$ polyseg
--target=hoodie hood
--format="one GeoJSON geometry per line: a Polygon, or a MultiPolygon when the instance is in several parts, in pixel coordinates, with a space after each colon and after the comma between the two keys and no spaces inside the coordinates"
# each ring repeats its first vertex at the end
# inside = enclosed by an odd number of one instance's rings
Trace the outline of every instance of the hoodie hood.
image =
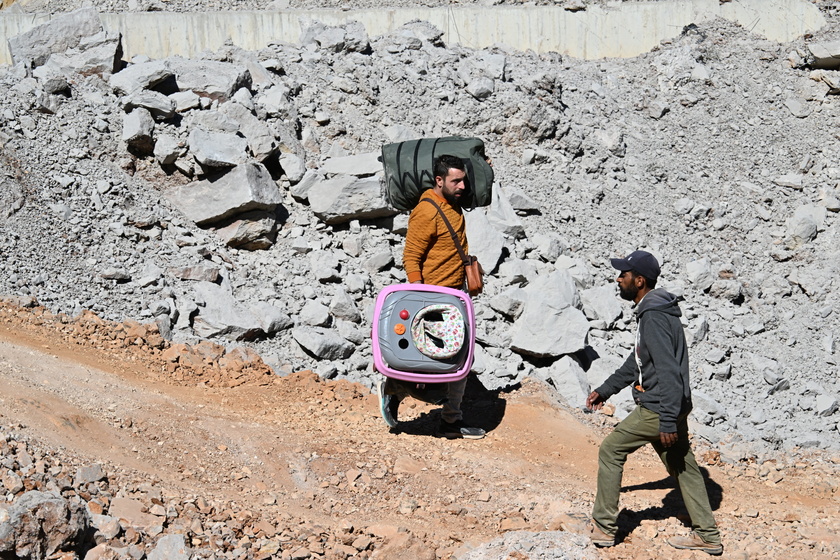
{"type": "Polygon", "coordinates": [[[674,295],[662,288],[657,288],[646,294],[636,307],[635,312],[637,319],[644,313],[652,309],[655,309],[680,318],[682,314],[678,304],[678,298],[674,295]]]}

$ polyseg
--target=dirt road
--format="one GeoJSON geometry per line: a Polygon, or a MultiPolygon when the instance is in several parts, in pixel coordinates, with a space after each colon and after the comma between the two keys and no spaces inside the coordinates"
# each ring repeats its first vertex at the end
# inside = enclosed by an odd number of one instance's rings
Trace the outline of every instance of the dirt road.
{"type": "MultiPolygon", "coordinates": [[[[400,410],[404,431],[390,434],[378,414],[377,398],[364,387],[342,381],[326,383],[307,371],[284,378],[267,376],[232,387],[213,386],[182,375],[177,380],[141,347],[118,353],[68,337],[61,321],[33,321],[29,311],[3,315],[0,330],[0,430],[16,430],[60,455],[72,455],[78,461],[105,465],[114,484],[155,484],[169,500],[203,500],[236,505],[263,519],[295,519],[330,527],[379,525],[406,528],[416,541],[439,558],[449,558],[511,530],[576,529],[589,512],[595,485],[598,443],[615,420],[601,414],[590,415],[554,404],[545,386],[531,381],[515,391],[498,395],[481,390],[479,382],[469,385],[465,407],[471,419],[488,429],[488,438],[476,441],[448,440],[431,436],[438,412],[426,404],[408,401],[400,410]]],[[[723,534],[727,558],[837,558],[840,553],[840,519],[836,484],[840,457],[825,454],[780,456],[761,464],[722,464],[715,450],[698,442],[697,456],[708,473],[711,498],[723,534]]],[[[663,542],[667,536],[686,532],[679,495],[653,453],[645,449],[631,457],[625,477],[620,524],[627,536],[619,546],[597,552],[604,558],[698,558],[706,555],[674,551],[663,542]]]]}

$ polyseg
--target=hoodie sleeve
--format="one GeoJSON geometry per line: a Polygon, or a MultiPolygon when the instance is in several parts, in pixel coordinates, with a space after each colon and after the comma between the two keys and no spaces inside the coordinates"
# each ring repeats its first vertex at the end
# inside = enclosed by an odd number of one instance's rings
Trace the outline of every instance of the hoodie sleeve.
{"type": "Polygon", "coordinates": [[[675,353],[675,343],[667,314],[653,310],[642,315],[640,326],[643,341],[656,373],[656,387],[654,391],[658,392],[659,405],[660,432],[673,433],[677,431],[677,420],[681,409],[684,391],[683,380],[681,375],[680,364],[675,353]]]}
{"type": "Polygon", "coordinates": [[[624,363],[609,377],[595,391],[605,400],[617,393],[634,382],[638,375],[638,367],[634,356],[635,348],[628,356],[624,363]]]}

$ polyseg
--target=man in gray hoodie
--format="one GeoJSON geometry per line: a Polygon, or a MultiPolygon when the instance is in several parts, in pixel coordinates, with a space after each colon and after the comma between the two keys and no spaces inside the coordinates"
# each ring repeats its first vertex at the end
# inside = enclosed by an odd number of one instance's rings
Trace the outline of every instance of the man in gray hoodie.
{"type": "Polygon", "coordinates": [[[635,251],[624,259],[611,259],[611,265],[621,273],[616,277],[621,298],[634,302],[637,327],[635,348],[621,367],[587,397],[586,408],[598,410],[609,397],[632,385],[632,394],[637,406],[600,445],[597,491],[592,517],[591,538],[594,545],[604,547],[616,545],[618,506],[624,464],[629,454],[649,443],[655,448],[670,475],[676,479],[692,522],[692,532],[689,536],[668,538],[668,544],[680,549],[699,550],[716,556],[723,551],[720,534],[712,513],[704,481],[689,444],[687,418],[692,408],[687,345],[680,320],[681,312],[675,296],[663,289],[654,288],[661,269],[654,255],[644,251],[635,251]]]}

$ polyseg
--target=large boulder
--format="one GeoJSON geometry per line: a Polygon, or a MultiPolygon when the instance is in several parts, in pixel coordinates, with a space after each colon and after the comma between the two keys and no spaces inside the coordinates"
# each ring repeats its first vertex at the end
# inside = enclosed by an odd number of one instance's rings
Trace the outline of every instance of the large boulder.
{"type": "Polygon", "coordinates": [[[220,132],[209,132],[197,127],[191,131],[188,138],[190,152],[200,164],[209,167],[231,167],[244,163],[248,160],[246,139],[235,134],[220,132]]]}
{"type": "Polygon", "coordinates": [[[292,329],[292,335],[295,341],[308,353],[318,359],[325,360],[334,360],[345,359],[352,355],[355,349],[355,345],[342,337],[336,332],[330,329],[320,327],[306,326],[300,326],[292,329]]]}
{"type": "Polygon", "coordinates": [[[131,65],[112,75],[109,80],[109,84],[116,93],[122,95],[130,94],[140,90],[152,88],[157,85],[173,76],[172,70],[168,66],[164,60],[156,60],[131,65]]]}
{"type": "Polygon", "coordinates": [[[556,270],[550,274],[539,277],[523,290],[527,298],[522,313],[514,323],[511,332],[511,349],[519,353],[539,357],[556,357],[576,352],[584,348],[589,326],[587,319],[578,308],[580,300],[574,280],[566,270],[556,270]]]}
{"type": "Polygon", "coordinates": [[[359,178],[349,175],[338,175],[333,178],[319,181],[310,188],[307,194],[312,210],[318,218],[328,224],[336,224],[348,222],[352,220],[371,219],[391,216],[398,213],[389,206],[382,193],[380,182],[377,177],[359,178]]]}
{"type": "Polygon", "coordinates": [[[33,68],[44,64],[53,53],[63,53],[72,48],[78,47],[84,38],[90,37],[104,31],[98,12],[93,8],[83,8],[72,12],[60,15],[47,22],[8,40],[9,49],[14,63],[23,63],[33,68]]]}
{"type": "Polygon", "coordinates": [[[192,91],[200,96],[221,101],[228,101],[238,89],[249,86],[251,81],[250,74],[245,67],[225,62],[205,60],[193,60],[175,56],[165,60],[175,77],[179,91],[192,91]]]}
{"type": "Polygon", "coordinates": [[[282,199],[281,193],[265,167],[258,163],[247,163],[236,167],[224,175],[177,187],[166,194],[167,198],[192,221],[201,226],[213,224],[242,213],[255,210],[274,210],[282,199]]]}
{"type": "Polygon", "coordinates": [[[33,76],[40,79],[45,75],[51,77],[57,75],[68,77],[78,75],[86,76],[97,75],[106,78],[117,71],[121,54],[121,48],[120,35],[103,31],[92,36],[83,38],[77,47],[71,48],[64,52],[51,54],[44,64],[33,71],[33,76]]]}
{"type": "Polygon", "coordinates": [[[84,506],[78,502],[72,502],[53,492],[29,491],[20,496],[8,511],[8,517],[4,520],[0,516],[0,557],[33,558],[46,558],[58,551],[69,551],[77,547],[85,535],[89,525],[89,520],[84,506]]]}
{"type": "Polygon", "coordinates": [[[226,288],[210,282],[199,282],[194,287],[196,294],[196,300],[203,303],[193,321],[193,329],[197,335],[206,338],[223,338],[236,341],[250,340],[255,338],[263,333],[262,324],[258,318],[249,310],[240,305],[226,288]]]}
{"type": "Polygon", "coordinates": [[[505,244],[504,235],[496,229],[489,219],[487,213],[483,208],[465,213],[466,228],[470,254],[475,255],[486,273],[490,273],[494,271],[502,257],[505,244]]]}

